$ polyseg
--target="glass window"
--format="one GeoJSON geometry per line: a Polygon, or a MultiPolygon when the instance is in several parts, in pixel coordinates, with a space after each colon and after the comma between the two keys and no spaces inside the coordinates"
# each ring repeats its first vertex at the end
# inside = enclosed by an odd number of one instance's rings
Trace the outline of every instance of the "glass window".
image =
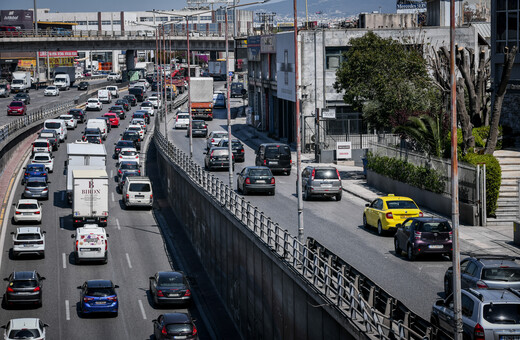
{"type": "Polygon", "coordinates": [[[506,1],[504,0],[498,0],[496,1],[497,9],[498,10],[505,10],[506,8],[506,1]]]}
{"type": "Polygon", "coordinates": [[[179,288],[184,286],[183,278],[182,275],[162,276],[160,275],[158,279],[158,284],[159,286],[168,287],[175,287],[179,288]]]}
{"type": "Polygon", "coordinates": [[[508,41],[513,41],[516,45],[518,27],[517,23],[518,17],[518,12],[514,11],[515,12],[508,12],[508,20],[507,25],[508,29],[507,36],[508,41]]]}
{"type": "Polygon", "coordinates": [[[326,69],[333,70],[338,68],[345,59],[343,53],[347,51],[348,47],[344,46],[346,47],[326,47],[325,51],[326,55],[326,69]]]}
{"type": "Polygon", "coordinates": [[[497,13],[497,40],[506,40],[506,13],[504,12],[500,12],[502,13],[497,13]]]}
{"type": "Polygon", "coordinates": [[[448,232],[452,230],[451,226],[446,222],[426,222],[428,223],[423,223],[419,225],[418,231],[423,232],[434,232],[432,233],[439,232],[448,232]]]}
{"type": "Polygon", "coordinates": [[[27,339],[36,338],[40,336],[40,334],[39,330],[35,329],[23,329],[21,330],[14,330],[10,331],[9,336],[10,339],[27,339]]]}
{"type": "Polygon", "coordinates": [[[386,202],[388,209],[419,209],[413,201],[401,200],[403,201],[386,201],[386,202]]]}
{"type": "Polygon", "coordinates": [[[315,179],[338,179],[338,175],[336,169],[316,169],[315,172],[315,179]]]}
{"type": "Polygon", "coordinates": [[[487,280],[506,281],[504,282],[513,281],[520,281],[520,268],[510,267],[505,268],[499,267],[494,268],[483,268],[482,279],[487,280]]]}
{"type": "Polygon", "coordinates": [[[88,296],[99,297],[103,297],[115,295],[115,290],[112,288],[106,287],[108,288],[87,288],[86,294],[84,294],[88,296]]]}
{"type": "Polygon", "coordinates": [[[15,280],[10,283],[10,287],[15,288],[30,288],[37,287],[37,283],[36,280],[15,280]]]}
{"type": "Polygon", "coordinates": [[[254,177],[255,176],[272,176],[271,171],[268,169],[250,169],[249,174],[249,175],[254,177]]]}
{"type": "Polygon", "coordinates": [[[467,274],[471,276],[475,276],[477,271],[477,266],[474,262],[470,263],[466,269],[465,274],[467,274]]]}
{"type": "Polygon", "coordinates": [[[148,192],[152,191],[151,190],[150,185],[147,183],[131,183],[129,189],[129,191],[148,192]]]}
{"type": "Polygon", "coordinates": [[[461,297],[461,301],[462,309],[461,307],[462,313],[463,315],[469,318],[471,318],[473,314],[474,305],[474,301],[471,298],[464,294],[463,293],[461,297]]]}
{"type": "Polygon", "coordinates": [[[98,21],[88,21],[88,25],[98,25],[98,21]]]}
{"type": "Polygon", "coordinates": [[[18,234],[17,236],[17,240],[19,241],[26,240],[39,240],[41,238],[39,234],[18,234]]]}
{"type": "Polygon", "coordinates": [[[105,25],[111,25],[111,21],[109,20],[104,20],[100,22],[102,23],[100,24],[105,25]]]}
{"type": "MultiPolygon", "coordinates": [[[[517,1],[519,0],[508,0],[508,10],[518,9],[518,5],[517,1]]],[[[505,2],[502,0],[502,1],[498,0],[497,2],[505,2]]]]}
{"type": "Polygon", "coordinates": [[[494,324],[520,324],[520,304],[502,304],[494,303],[492,304],[486,304],[484,307],[483,318],[487,321],[494,324]]]}
{"type": "Polygon", "coordinates": [[[191,324],[170,324],[166,325],[167,334],[190,334],[194,331],[191,324]]]}

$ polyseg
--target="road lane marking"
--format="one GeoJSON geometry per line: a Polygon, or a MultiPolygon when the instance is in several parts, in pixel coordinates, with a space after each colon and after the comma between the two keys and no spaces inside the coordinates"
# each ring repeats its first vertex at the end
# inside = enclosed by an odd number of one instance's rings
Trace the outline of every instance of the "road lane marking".
{"type": "Polygon", "coordinates": [[[62,253],[63,267],[65,270],[66,268],[66,254],[64,253],[62,253]]]}
{"type": "Polygon", "coordinates": [[[128,264],[129,268],[132,269],[131,261],[130,260],[129,255],[130,254],[126,253],[126,257],[128,264]]]}
{"type": "Polygon", "coordinates": [[[112,202],[115,202],[115,197],[113,191],[111,194],[111,198],[112,202]]]}
{"type": "Polygon", "coordinates": [[[147,319],[146,314],[144,309],[143,304],[141,300],[138,300],[138,302],[141,312],[143,319],[145,320],[147,319]]]}
{"type": "Polygon", "coordinates": [[[113,177],[113,170],[111,170],[110,173],[110,177],[113,177]]]}
{"type": "Polygon", "coordinates": [[[70,311],[69,300],[65,300],[65,309],[66,319],[67,321],[70,320],[70,311]]]}
{"type": "Polygon", "coordinates": [[[121,230],[119,221],[116,217],[116,225],[118,230],[121,230]]]}

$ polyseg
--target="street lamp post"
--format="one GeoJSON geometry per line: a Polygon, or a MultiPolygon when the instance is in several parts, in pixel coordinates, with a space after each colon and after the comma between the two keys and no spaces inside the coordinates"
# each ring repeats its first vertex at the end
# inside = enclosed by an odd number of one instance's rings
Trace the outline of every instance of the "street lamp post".
{"type": "Polygon", "coordinates": [[[303,244],[304,240],[303,208],[302,191],[301,162],[301,135],[300,118],[299,87],[298,83],[299,79],[298,74],[298,37],[297,14],[297,0],[293,0],[294,20],[294,51],[295,55],[294,58],[295,68],[294,66],[295,74],[295,105],[297,149],[297,193],[298,231],[298,241],[303,244]]]}
{"type": "Polygon", "coordinates": [[[229,180],[229,186],[233,188],[233,165],[232,142],[231,121],[230,98],[230,80],[231,76],[229,58],[228,28],[228,5],[225,8],[225,31],[226,53],[226,91],[226,100],[227,118],[228,140],[229,166],[228,164],[229,180]]]}

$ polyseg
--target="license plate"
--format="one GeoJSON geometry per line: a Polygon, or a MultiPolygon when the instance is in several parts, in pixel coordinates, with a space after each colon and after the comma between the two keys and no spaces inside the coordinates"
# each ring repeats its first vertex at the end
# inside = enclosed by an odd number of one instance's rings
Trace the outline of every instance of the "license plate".
{"type": "Polygon", "coordinates": [[[24,244],[23,247],[33,247],[33,244],[24,244]]]}
{"type": "Polygon", "coordinates": [[[520,340],[520,335],[501,335],[499,338],[499,340],[520,340]]]}
{"type": "Polygon", "coordinates": [[[28,216],[33,214],[32,213],[23,213],[24,216],[28,216]]]}
{"type": "Polygon", "coordinates": [[[177,293],[172,293],[167,295],[170,297],[178,297],[182,295],[178,293],[177,293]]]}
{"type": "Polygon", "coordinates": [[[174,339],[187,339],[187,336],[183,335],[181,336],[174,336],[174,339]]]}
{"type": "Polygon", "coordinates": [[[80,248],[80,251],[84,252],[88,252],[93,250],[90,248],[80,248]]]}
{"type": "Polygon", "coordinates": [[[135,195],[136,198],[144,198],[144,195],[135,195]]]}
{"type": "Polygon", "coordinates": [[[321,187],[329,188],[332,187],[332,184],[322,184],[321,187]]]}
{"type": "Polygon", "coordinates": [[[95,304],[98,305],[102,305],[107,304],[103,301],[96,301],[95,304]]]}
{"type": "Polygon", "coordinates": [[[445,246],[441,245],[429,245],[428,247],[431,249],[441,249],[445,246]]]}
{"type": "Polygon", "coordinates": [[[278,164],[278,161],[271,161],[268,163],[274,165],[278,164]]]}

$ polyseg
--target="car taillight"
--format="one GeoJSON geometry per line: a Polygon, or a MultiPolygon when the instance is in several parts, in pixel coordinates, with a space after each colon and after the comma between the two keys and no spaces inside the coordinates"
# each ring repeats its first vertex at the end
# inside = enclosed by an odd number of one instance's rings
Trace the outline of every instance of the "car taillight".
{"type": "Polygon", "coordinates": [[[45,192],[48,191],[48,188],[45,188],[41,191],[45,192]]]}
{"type": "Polygon", "coordinates": [[[211,143],[214,143],[215,141],[213,137],[211,140],[211,143]]]}
{"type": "Polygon", "coordinates": [[[11,287],[7,287],[7,292],[14,292],[14,291],[11,287]]]}
{"type": "Polygon", "coordinates": [[[419,217],[423,217],[424,216],[423,212],[419,212],[419,217]]]}
{"type": "Polygon", "coordinates": [[[164,297],[164,295],[162,291],[161,290],[157,290],[157,296],[162,297],[164,297]]]}
{"type": "Polygon", "coordinates": [[[24,176],[28,176],[30,175],[26,172],[25,171],[24,176]]]}
{"type": "MultiPolygon", "coordinates": [[[[315,169],[313,169],[311,176],[311,180],[314,180],[315,176],[315,169]]],[[[387,216],[388,218],[388,213],[387,216]]],[[[389,214],[391,215],[391,213],[389,214]]],[[[393,217],[389,217],[391,218],[393,217]]]]}
{"type": "Polygon", "coordinates": [[[142,171],[138,170],[138,173],[141,174],[141,172],[142,171]]]}
{"type": "Polygon", "coordinates": [[[154,199],[153,198],[153,194],[150,194],[150,200],[154,199]]]}
{"type": "Polygon", "coordinates": [[[251,184],[251,181],[248,176],[246,179],[246,184],[251,184]]]}
{"type": "Polygon", "coordinates": [[[36,292],[40,291],[40,287],[37,287],[33,289],[33,292],[36,292]]]}
{"type": "Polygon", "coordinates": [[[197,329],[195,325],[193,325],[193,330],[192,335],[196,335],[197,333],[197,329]]]}
{"type": "Polygon", "coordinates": [[[77,252],[78,250],[78,241],[75,242],[75,248],[77,252]]]}
{"type": "Polygon", "coordinates": [[[108,249],[108,242],[109,241],[105,240],[105,251],[109,250],[108,249]]]}
{"type": "Polygon", "coordinates": [[[275,184],[275,179],[273,176],[271,179],[271,183],[270,181],[271,184],[275,184]]]}
{"type": "Polygon", "coordinates": [[[478,280],[476,283],[477,288],[485,289],[489,288],[487,284],[483,281],[482,280],[478,280]]]}
{"type": "Polygon", "coordinates": [[[119,168],[118,173],[121,174],[122,174],[122,172],[119,168]]]}
{"type": "Polygon", "coordinates": [[[188,289],[186,289],[186,293],[184,293],[184,296],[191,296],[191,291],[188,289]]]}
{"type": "Polygon", "coordinates": [[[338,170],[336,168],[336,172],[339,180],[341,180],[341,178],[338,170]]]}
{"type": "Polygon", "coordinates": [[[452,240],[453,240],[453,233],[451,230],[449,233],[449,239],[452,240]]]}
{"type": "Polygon", "coordinates": [[[36,244],[43,244],[43,241],[37,241],[36,244]]]}
{"type": "Polygon", "coordinates": [[[421,239],[421,235],[422,233],[418,231],[416,231],[415,230],[414,235],[415,240],[419,240],[421,239]]]}
{"type": "Polygon", "coordinates": [[[113,297],[107,297],[107,300],[115,302],[117,301],[117,297],[115,296],[111,296],[113,297]]]}
{"type": "Polygon", "coordinates": [[[266,165],[267,163],[266,159],[265,161],[264,159],[263,164],[266,165]]]}
{"type": "Polygon", "coordinates": [[[93,301],[94,299],[95,298],[85,297],[84,296],[83,301],[86,302],[93,301]]]}
{"type": "Polygon", "coordinates": [[[393,219],[393,215],[392,212],[388,212],[387,214],[386,212],[386,218],[389,219],[393,219]]]}
{"type": "Polygon", "coordinates": [[[126,199],[129,199],[129,194],[126,194],[126,199]]]}
{"type": "Polygon", "coordinates": [[[161,333],[165,336],[167,336],[168,333],[167,332],[166,326],[163,326],[162,331],[161,329],[161,333]]]}
{"type": "Polygon", "coordinates": [[[485,333],[483,327],[478,323],[477,323],[474,328],[474,340],[485,340],[485,333]]]}
{"type": "Polygon", "coordinates": [[[244,149],[243,148],[239,150],[240,153],[244,153],[244,149]]]}
{"type": "Polygon", "coordinates": [[[20,211],[16,211],[15,213],[16,215],[20,215],[22,213],[20,211]]]}

